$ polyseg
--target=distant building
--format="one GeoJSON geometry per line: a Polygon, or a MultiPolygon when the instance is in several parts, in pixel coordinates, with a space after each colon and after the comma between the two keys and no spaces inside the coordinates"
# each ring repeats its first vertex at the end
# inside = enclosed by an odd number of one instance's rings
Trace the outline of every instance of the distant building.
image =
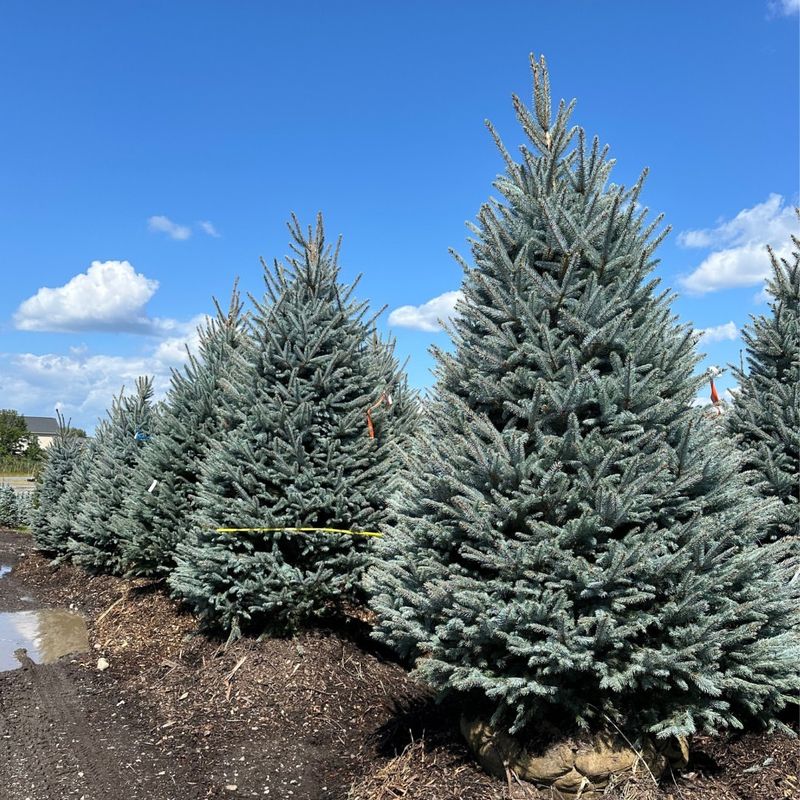
{"type": "Polygon", "coordinates": [[[49,447],[58,432],[58,424],[56,418],[32,416],[24,416],[25,423],[29,431],[37,437],[40,448],[45,449],[49,447]]]}

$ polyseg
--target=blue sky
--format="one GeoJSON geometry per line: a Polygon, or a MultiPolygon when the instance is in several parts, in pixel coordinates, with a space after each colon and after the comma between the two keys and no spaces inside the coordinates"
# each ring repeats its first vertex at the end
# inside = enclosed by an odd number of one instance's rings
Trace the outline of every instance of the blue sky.
{"type": "Polygon", "coordinates": [[[754,0],[653,3],[632,2],[302,2],[291,4],[256,2],[4,2],[0,31],[0,91],[4,112],[0,143],[0,406],[50,416],[58,403],[75,423],[91,429],[121,384],[149,371],[163,388],[199,316],[211,310],[211,295],[225,299],[237,274],[246,290],[261,294],[260,258],[282,257],[289,249],[285,222],[292,210],[305,222],[322,209],[330,237],[342,234],[344,278],[364,272],[359,294],[388,309],[380,324],[395,335],[415,387],[430,385],[430,343],[445,344],[447,334],[425,329],[450,308],[461,274],[447,247],[467,253],[465,221],[473,219],[503,164],[482,122],[491,119],[511,149],[524,140],[511,111],[511,93],[530,97],[529,52],[547,55],[555,96],[579,99],[574,120],[612,146],[616,182],[631,183],[645,165],[651,170],[643,201],[674,227],[662,249],[659,276],[680,295],[674,310],[697,328],[712,329],[702,342],[710,365],[738,360],[741,324],[767,308],[759,297],[768,263],[763,244],[785,249],[798,195],[798,0],[754,0]]]}

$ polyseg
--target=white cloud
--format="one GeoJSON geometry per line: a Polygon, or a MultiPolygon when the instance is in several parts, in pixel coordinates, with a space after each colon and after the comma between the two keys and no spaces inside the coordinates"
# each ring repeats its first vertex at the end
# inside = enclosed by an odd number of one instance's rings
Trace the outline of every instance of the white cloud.
{"type": "Polygon", "coordinates": [[[738,213],[733,219],[720,222],[715,228],[685,231],[678,236],[679,245],[689,248],[701,248],[713,250],[690,275],[679,280],[691,294],[702,294],[727,288],[758,285],[770,274],[771,266],[766,249],[767,244],[772,245],[778,256],[788,256],[790,248],[790,234],[797,230],[797,218],[793,207],[784,204],[783,196],[772,193],[766,201],[738,213]]]}
{"type": "Polygon", "coordinates": [[[128,261],[94,261],[86,271],[75,276],[62,286],[55,288],[42,287],[31,297],[22,302],[14,316],[16,327],[21,330],[66,332],[85,331],[111,331],[145,333],[168,333],[177,323],[171,320],[158,320],[147,317],[145,307],[158,288],[158,281],[138,273],[128,261]]]}
{"type": "Polygon", "coordinates": [[[148,227],[150,231],[155,232],[164,233],[176,240],[185,240],[191,237],[191,229],[187,226],[181,225],[174,222],[167,217],[162,215],[148,217],[148,227]]]}
{"type": "Polygon", "coordinates": [[[771,301],[772,297],[768,291],[766,285],[764,285],[759,292],[756,293],[753,297],[753,302],[758,305],[768,304],[771,301]]]}
{"type": "Polygon", "coordinates": [[[429,332],[436,332],[442,329],[439,320],[447,321],[455,315],[455,304],[461,297],[461,291],[450,291],[442,294],[418,306],[407,305],[399,307],[391,312],[388,319],[390,325],[429,332]]]}
{"type": "Polygon", "coordinates": [[[216,228],[212,222],[208,221],[201,221],[197,224],[203,232],[210,236],[218,239],[221,235],[216,228]]]}
{"type": "Polygon", "coordinates": [[[680,280],[683,285],[691,294],[702,294],[728,288],[753,286],[762,282],[770,271],[770,262],[763,243],[751,244],[712,253],[687,277],[680,280]]]}
{"type": "Polygon", "coordinates": [[[715,228],[685,231],[679,235],[679,243],[686,247],[711,247],[725,245],[738,245],[759,240],[768,243],[775,239],[788,234],[794,227],[796,216],[792,207],[785,205],[782,195],[772,193],[765,202],[741,211],[730,221],[721,221],[715,228]]]}
{"type": "Polygon", "coordinates": [[[121,356],[88,353],[85,346],[70,348],[69,354],[0,353],[0,391],[4,404],[25,414],[51,416],[57,408],[77,426],[92,430],[98,419],[103,417],[113,398],[124,385],[128,389],[132,388],[137,377],[148,374],[153,377],[157,400],[163,397],[169,386],[171,369],[179,367],[186,359],[186,344],[193,353],[197,350],[198,338],[196,326],[205,319],[201,316],[181,325],[176,323],[174,336],[151,345],[139,355],[121,356]]]}
{"type": "Polygon", "coordinates": [[[199,350],[200,338],[199,327],[208,321],[208,316],[200,315],[180,326],[180,330],[176,330],[176,335],[163,339],[154,350],[154,357],[158,363],[174,366],[178,366],[186,360],[187,352],[195,353],[199,350]]]}
{"type": "Polygon", "coordinates": [[[739,332],[733,320],[720,325],[697,330],[701,337],[701,343],[726,341],[727,340],[734,340],[738,337],[739,332]]]}
{"type": "Polygon", "coordinates": [[[788,16],[800,12],[800,0],[770,0],[768,4],[768,9],[773,16],[788,16]]]}

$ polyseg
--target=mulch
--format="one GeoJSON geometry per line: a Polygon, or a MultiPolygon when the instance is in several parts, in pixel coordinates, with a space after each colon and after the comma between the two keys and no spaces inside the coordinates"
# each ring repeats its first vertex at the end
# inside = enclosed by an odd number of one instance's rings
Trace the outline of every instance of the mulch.
{"type": "MultiPolygon", "coordinates": [[[[165,594],[163,584],[88,574],[70,564],[53,568],[28,540],[14,569],[16,579],[32,589],[42,605],[77,607],[87,618],[92,651],[81,660],[106,692],[118,694],[120,704],[152,728],[157,745],[210,789],[207,796],[355,800],[505,800],[546,796],[525,785],[503,783],[485,774],[472,759],[458,733],[457,709],[434,703],[424,688],[412,681],[404,669],[370,640],[368,622],[353,615],[334,629],[309,630],[289,639],[243,639],[229,645],[197,631],[196,620],[165,594]],[[101,655],[111,666],[102,674],[93,667],[101,655]]],[[[609,800],[772,800],[800,797],[800,743],[789,736],[748,733],[731,737],[696,737],[692,744],[692,761],[686,774],[664,777],[659,788],[645,782],[614,789],[609,800]]]]}

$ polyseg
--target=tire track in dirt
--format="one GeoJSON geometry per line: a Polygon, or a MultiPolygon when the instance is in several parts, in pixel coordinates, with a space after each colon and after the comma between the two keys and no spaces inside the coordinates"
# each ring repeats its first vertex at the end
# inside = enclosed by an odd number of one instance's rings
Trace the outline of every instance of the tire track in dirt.
{"type": "Polygon", "coordinates": [[[65,664],[38,665],[22,654],[22,669],[0,675],[0,796],[38,800],[54,800],[62,798],[82,798],[86,800],[140,800],[182,800],[190,794],[182,789],[172,764],[162,764],[147,732],[130,725],[113,703],[98,696],[84,696],[81,688],[69,675],[65,664]]]}
{"type": "MultiPolygon", "coordinates": [[[[63,658],[53,663],[39,665],[21,648],[15,652],[20,667],[0,673],[0,798],[12,800],[195,800],[201,790],[194,781],[183,780],[187,770],[153,741],[155,725],[128,713],[113,676],[96,672],[84,659],[63,658]]],[[[13,572],[3,577],[0,589],[0,611],[35,606],[35,602],[20,603],[26,587],[14,579],[13,572]]],[[[16,564],[18,554],[15,547],[0,548],[0,562],[16,564]]]]}
{"type": "Polygon", "coordinates": [[[59,737],[50,742],[41,727],[48,724],[41,718],[40,699],[29,676],[21,671],[15,677],[13,688],[9,686],[10,681],[5,678],[0,685],[0,796],[27,798],[50,797],[57,798],[70,796],[64,786],[66,776],[70,771],[77,776],[78,768],[68,752],[63,750],[63,743],[59,737]]]}
{"type": "Polygon", "coordinates": [[[41,760],[42,776],[46,781],[49,777],[46,772],[55,770],[52,761],[67,742],[69,761],[74,762],[77,769],[65,773],[67,778],[71,776],[75,783],[83,786],[85,792],[99,795],[99,789],[108,790],[118,781],[119,763],[111,763],[106,750],[95,738],[93,730],[78,723],[85,720],[86,710],[79,701],[75,685],[67,679],[57,666],[38,665],[25,655],[19,655],[23,670],[27,673],[39,701],[40,718],[50,735],[43,737],[47,743],[46,753],[50,763],[41,760]]]}

